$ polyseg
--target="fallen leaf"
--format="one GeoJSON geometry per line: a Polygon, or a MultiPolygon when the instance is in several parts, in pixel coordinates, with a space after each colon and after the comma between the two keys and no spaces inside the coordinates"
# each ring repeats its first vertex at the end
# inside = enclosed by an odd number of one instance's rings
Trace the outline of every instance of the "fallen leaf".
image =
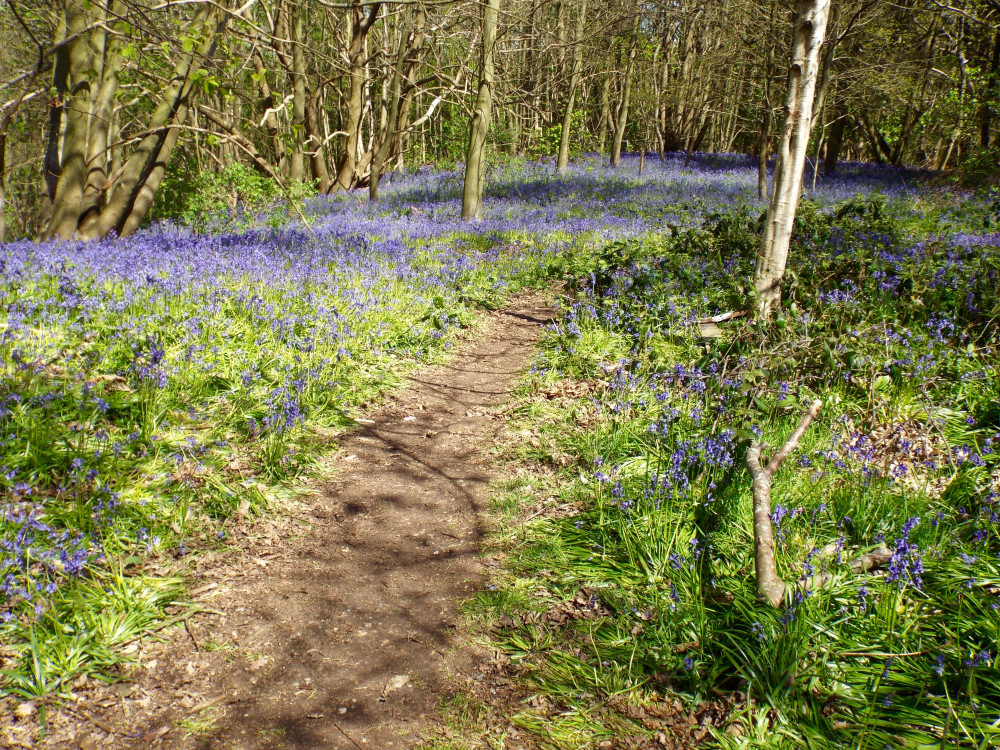
{"type": "Polygon", "coordinates": [[[407,686],[410,682],[410,675],[396,675],[387,683],[382,692],[383,698],[394,692],[407,686]]]}
{"type": "Polygon", "coordinates": [[[120,698],[128,698],[132,693],[134,688],[133,685],[125,683],[117,683],[112,687],[112,691],[120,698]]]}
{"type": "Polygon", "coordinates": [[[36,712],[36,708],[34,702],[21,702],[16,708],[14,712],[16,717],[19,719],[24,720],[31,718],[36,712]]]}

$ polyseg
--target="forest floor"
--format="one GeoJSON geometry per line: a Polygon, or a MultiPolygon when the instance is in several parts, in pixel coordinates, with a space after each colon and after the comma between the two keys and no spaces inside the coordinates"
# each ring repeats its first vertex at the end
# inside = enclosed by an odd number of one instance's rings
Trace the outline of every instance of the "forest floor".
{"type": "Polygon", "coordinates": [[[16,281],[0,289],[9,321],[0,386],[0,748],[137,748],[515,750],[666,750],[768,748],[984,747],[994,742],[1000,707],[1000,462],[997,198],[936,189],[899,171],[854,164],[803,200],[790,255],[788,302],[771,327],[734,315],[710,338],[698,321],[743,308],[762,224],[753,160],[704,156],[692,170],[679,154],[636,178],[634,159],[617,171],[583,160],[569,177],[552,177],[551,165],[507,164],[495,177],[490,219],[468,231],[456,214],[459,174],[424,170],[398,181],[394,200],[372,206],[345,196],[315,206],[321,234],[306,242],[298,230],[178,239],[159,230],[121,241],[110,260],[105,246],[8,245],[0,253],[16,281]],[[759,607],[753,573],[752,483],[743,459],[752,440],[781,445],[816,399],[824,405],[772,489],[776,559],[790,595],[782,607],[759,607]],[[885,566],[858,569],[853,563],[878,548],[892,551],[885,566]],[[559,283],[566,294],[512,294],[559,283]]]}
{"type": "Polygon", "coordinates": [[[72,713],[49,716],[50,745],[75,747],[396,748],[412,747],[437,718],[439,703],[489,667],[462,635],[460,601],[481,586],[483,564],[479,555],[491,472],[489,446],[495,415],[533,354],[540,327],[551,311],[539,295],[526,293],[498,312],[486,314],[446,363],[418,371],[355,431],[341,439],[333,480],[315,490],[288,514],[263,520],[246,530],[242,550],[198,556],[190,573],[194,591],[211,612],[192,617],[158,643],[143,644],[134,681],[91,691],[72,713]]]}

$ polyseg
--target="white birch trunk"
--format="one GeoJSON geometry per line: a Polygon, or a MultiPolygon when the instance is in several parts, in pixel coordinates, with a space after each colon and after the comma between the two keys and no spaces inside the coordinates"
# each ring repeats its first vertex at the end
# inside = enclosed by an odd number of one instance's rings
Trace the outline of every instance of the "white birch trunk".
{"type": "Polygon", "coordinates": [[[824,40],[831,0],[799,0],[789,76],[784,128],[778,144],[777,158],[764,235],[756,264],[755,287],[758,295],[757,314],[767,319],[780,304],[782,280],[786,265],[793,224],[801,193],[803,171],[812,123],[813,103],[820,64],[820,53],[824,40]]]}

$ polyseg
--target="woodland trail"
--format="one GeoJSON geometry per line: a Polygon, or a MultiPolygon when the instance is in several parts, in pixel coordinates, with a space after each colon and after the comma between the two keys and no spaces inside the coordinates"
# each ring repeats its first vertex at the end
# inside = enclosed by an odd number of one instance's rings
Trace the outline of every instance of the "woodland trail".
{"type": "Polygon", "coordinates": [[[475,656],[455,637],[459,602],[480,586],[479,542],[485,530],[482,516],[491,474],[486,445],[495,429],[488,412],[505,400],[517,376],[529,362],[541,327],[551,311],[537,295],[523,295],[473,329],[445,364],[420,370],[376,413],[341,440],[334,480],[302,506],[308,525],[270,536],[211,571],[206,580],[225,580],[222,591],[207,603],[222,614],[192,620],[188,633],[178,628],[170,640],[141,655],[147,665],[135,685],[93,711],[95,720],[116,732],[114,747],[311,748],[411,748],[433,720],[438,704],[476,669],[475,656]]]}

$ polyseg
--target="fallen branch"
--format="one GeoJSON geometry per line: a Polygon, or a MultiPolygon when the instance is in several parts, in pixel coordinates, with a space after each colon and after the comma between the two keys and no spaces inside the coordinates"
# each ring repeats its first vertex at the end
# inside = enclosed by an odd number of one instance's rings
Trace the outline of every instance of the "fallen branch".
{"type": "Polygon", "coordinates": [[[705,318],[699,319],[696,321],[700,324],[715,323],[720,323],[735,318],[742,317],[748,314],[748,312],[744,310],[732,311],[705,318]]]}
{"type": "Polygon", "coordinates": [[[748,448],[745,461],[752,478],[754,533],[754,559],[758,600],[774,607],[780,606],[787,588],[786,584],[777,574],[774,552],[773,530],[771,520],[771,487],[774,475],[780,466],[795,449],[804,434],[821,409],[822,402],[815,399],[803,416],[797,427],[778,451],[765,466],[761,467],[761,453],[764,446],[754,440],[748,448]]]}
{"type": "MultiPolygon", "coordinates": [[[[848,562],[848,566],[854,574],[869,572],[888,563],[892,559],[893,551],[883,546],[870,551],[855,558],[848,562]]],[[[827,585],[834,579],[834,575],[828,572],[824,572],[804,579],[797,584],[804,590],[814,590],[827,585]]]]}

